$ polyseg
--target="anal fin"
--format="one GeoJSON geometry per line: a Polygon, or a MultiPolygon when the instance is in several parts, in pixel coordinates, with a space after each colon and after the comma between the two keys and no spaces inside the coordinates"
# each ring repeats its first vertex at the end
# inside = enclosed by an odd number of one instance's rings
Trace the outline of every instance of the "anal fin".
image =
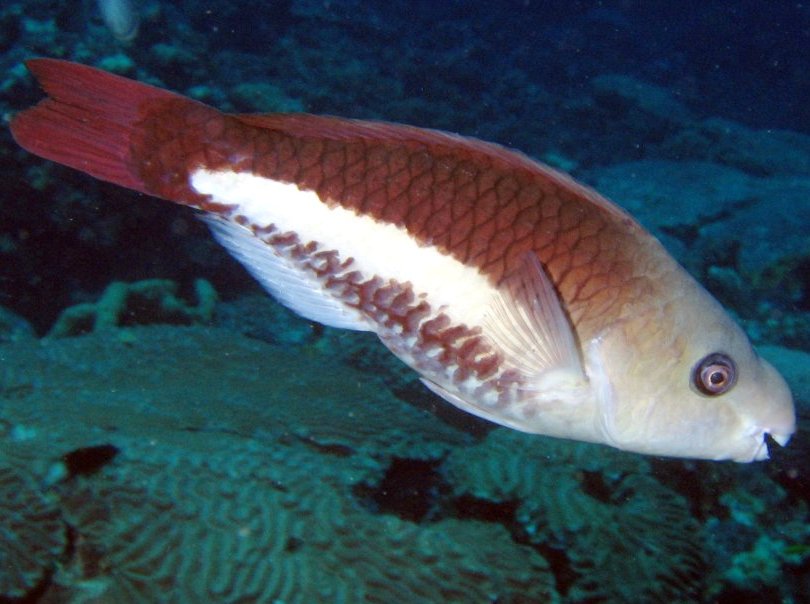
{"type": "Polygon", "coordinates": [[[436,383],[426,378],[422,377],[420,380],[424,386],[428,388],[431,392],[463,411],[471,414],[488,421],[520,431],[527,431],[525,426],[516,418],[511,417],[502,410],[496,409],[488,409],[482,405],[467,400],[436,383]]]}

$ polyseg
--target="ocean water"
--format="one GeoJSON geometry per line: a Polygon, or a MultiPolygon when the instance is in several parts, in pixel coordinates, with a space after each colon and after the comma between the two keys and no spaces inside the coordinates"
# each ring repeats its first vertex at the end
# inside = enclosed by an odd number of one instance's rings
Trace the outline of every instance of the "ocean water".
{"type": "Polygon", "coordinates": [[[0,602],[377,602],[562,602],[810,602],[810,423],[810,6],[795,2],[447,2],[359,0],[68,2],[11,0],[0,5],[0,104],[5,122],[43,96],[22,63],[41,56],[77,61],[179,92],[229,112],[303,112],[399,122],[463,134],[512,147],[586,182],[631,212],[741,323],[762,355],[778,366],[794,392],[799,430],[785,448],[772,447],[772,460],[747,464],[658,458],[518,433],[463,414],[432,394],[371,335],[332,329],[301,319],[271,299],[216,242],[191,210],[135,193],[37,158],[16,145],[6,127],[0,134],[0,602]]]}

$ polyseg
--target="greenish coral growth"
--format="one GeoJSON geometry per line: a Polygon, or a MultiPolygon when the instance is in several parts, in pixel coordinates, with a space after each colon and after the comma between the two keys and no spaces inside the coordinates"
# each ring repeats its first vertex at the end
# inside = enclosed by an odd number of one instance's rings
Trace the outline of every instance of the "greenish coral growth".
{"type": "Polygon", "coordinates": [[[731,583],[746,589],[758,589],[764,586],[778,586],[783,582],[787,568],[797,568],[805,564],[810,557],[810,546],[807,541],[810,536],[810,526],[803,522],[794,521],[785,526],[778,536],[766,534],[761,535],[750,550],[738,553],[733,557],[731,566],[726,573],[726,577],[731,583]]]}
{"type": "Polygon", "coordinates": [[[213,286],[206,279],[197,279],[194,284],[196,304],[190,304],[177,295],[178,284],[170,280],[162,279],[150,279],[132,283],[114,282],[108,285],[97,302],[77,304],[64,310],[48,333],[48,337],[66,337],[129,325],[159,323],[182,324],[205,323],[210,322],[217,299],[217,294],[213,286]]]}

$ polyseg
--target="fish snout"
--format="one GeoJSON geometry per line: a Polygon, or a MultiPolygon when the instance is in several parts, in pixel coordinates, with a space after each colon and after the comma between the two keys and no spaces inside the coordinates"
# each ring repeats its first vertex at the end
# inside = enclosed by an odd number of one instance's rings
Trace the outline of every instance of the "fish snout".
{"type": "Polygon", "coordinates": [[[761,360],[763,376],[760,381],[762,388],[762,396],[754,412],[749,431],[749,436],[754,438],[757,443],[754,455],[754,460],[760,460],[769,458],[769,450],[777,444],[781,447],[786,446],[796,429],[796,421],[793,397],[788,385],[780,373],[767,361],[761,360]]]}

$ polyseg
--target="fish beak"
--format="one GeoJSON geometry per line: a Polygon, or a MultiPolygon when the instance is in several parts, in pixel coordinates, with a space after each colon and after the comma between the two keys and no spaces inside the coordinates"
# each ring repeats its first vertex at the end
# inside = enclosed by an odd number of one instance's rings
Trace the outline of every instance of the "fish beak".
{"type": "Polygon", "coordinates": [[[763,440],[767,445],[769,456],[777,454],[777,445],[781,448],[786,446],[792,435],[792,433],[787,434],[774,432],[766,432],[763,437],[763,440]]]}
{"type": "Polygon", "coordinates": [[[787,434],[776,432],[772,432],[767,429],[757,427],[750,430],[749,435],[757,443],[750,459],[745,461],[762,461],[770,458],[771,454],[775,452],[776,444],[781,448],[785,446],[792,436],[792,432],[787,434]]]}
{"type": "Polygon", "coordinates": [[[766,433],[766,437],[768,437],[777,443],[780,447],[784,447],[788,443],[792,436],[792,433],[786,434],[770,433],[766,433]]]}
{"type": "Polygon", "coordinates": [[[769,459],[775,452],[776,445],[779,445],[780,448],[785,446],[791,438],[792,434],[786,434],[772,433],[763,430],[761,433],[761,441],[754,452],[753,461],[759,461],[769,459]]]}

